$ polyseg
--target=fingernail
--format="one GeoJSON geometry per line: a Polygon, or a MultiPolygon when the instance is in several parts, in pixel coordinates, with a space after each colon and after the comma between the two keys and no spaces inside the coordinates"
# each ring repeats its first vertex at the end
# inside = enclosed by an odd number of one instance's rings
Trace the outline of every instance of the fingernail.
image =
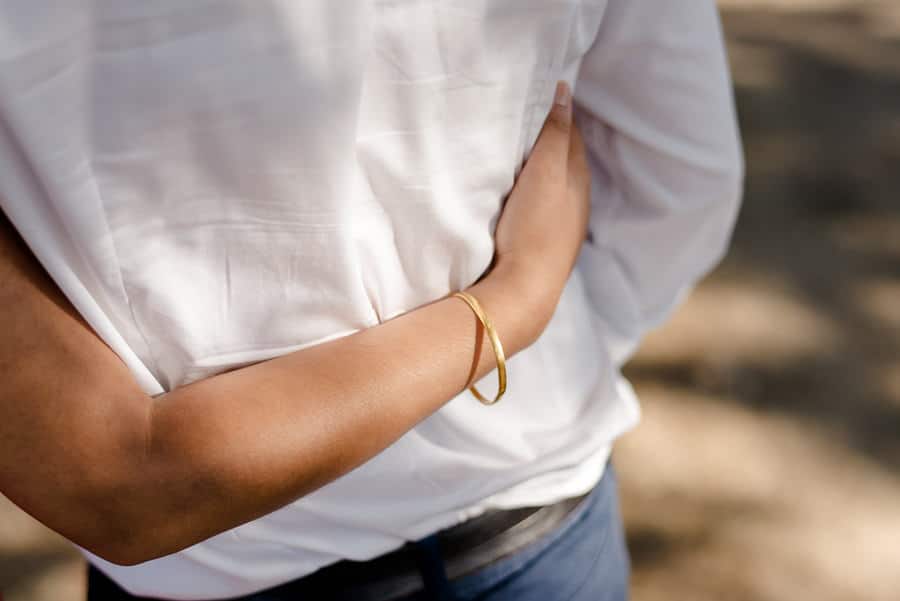
{"type": "Polygon", "coordinates": [[[568,108],[571,98],[571,96],[568,85],[565,81],[558,81],[555,92],[554,103],[563,108],[568,108]]]}

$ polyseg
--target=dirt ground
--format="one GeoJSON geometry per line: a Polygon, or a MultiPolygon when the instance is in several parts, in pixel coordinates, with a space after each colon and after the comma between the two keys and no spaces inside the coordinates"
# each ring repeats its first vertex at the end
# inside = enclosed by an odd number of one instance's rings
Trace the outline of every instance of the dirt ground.
{"type": "MultiPolygon", "coordinates": [[[[633,562],[634,601],[895,601],[900,598],[900,3],[896,0],[722,0],[748,162],[747,194],[731,253],[665,328],[653,334],[627,370],[642,397],[642,425],[621,440],[615,452],[633,562]]],[[[34,523],[0,496],[0,589],[9,601],[77,601],[83,597],[83,565],[65,543],[34,523]]]]}
{"type": "Polygon", "coordinates": [[[667,326],[650,338],[628,370],[643,400],[644,418],[640,427],[622,440],[617,450],[634,572],[634,600],[873,601],[900,599],[900,70],[900,2],[752,1],[722,2],[748,161],[747,193],[731,253],[667,326]]]}

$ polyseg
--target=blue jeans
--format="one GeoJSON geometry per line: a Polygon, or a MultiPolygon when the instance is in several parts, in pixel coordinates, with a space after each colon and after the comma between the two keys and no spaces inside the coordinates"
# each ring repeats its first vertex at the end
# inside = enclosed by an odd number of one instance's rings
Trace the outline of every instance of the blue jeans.
{"type": "MultiPolygon", "coordinates": [[[[444,598],[462,601],[624,601],[628,599],[630,564],[619,505],[617,479],[610,462],[601,481],[589,496],[551,533],[530,546],[509,557],[450,584],[451,593],[444,598]]],[[[427,598],[421,595],[416,601],[427,598]]]]}
{"type": "Polygon", "coordinates": [[[630,564],[619,505],[617,478],[610,462],[600,483],[581,505],[574,510],[558,528],[543,539],[508,558],[452,583],[454,598],[460,601],[624,601],[628,599],[630,564]]]}
{"type": "MultiPolygon", "coordinates": [[[[618,485],[614,469],[610,462],[602,479],[591,493],[549,534],[516,553],[484,568],[453,581],[442,578],[443,568],[439,555],[427,552],[429,539],[420,542],[426,591],[402,598],[395,601],[626,601],[629,596],[630,563],[619,505],[618,485]]],[[[267,593],[249,596],[247,601],[290,601],[267,593]]],[[[330,599],[348,600],[353,597],[334,590],[330,599]]],[[[319,597],[315,601],[323,601],[326,597],[319,597]]]]}

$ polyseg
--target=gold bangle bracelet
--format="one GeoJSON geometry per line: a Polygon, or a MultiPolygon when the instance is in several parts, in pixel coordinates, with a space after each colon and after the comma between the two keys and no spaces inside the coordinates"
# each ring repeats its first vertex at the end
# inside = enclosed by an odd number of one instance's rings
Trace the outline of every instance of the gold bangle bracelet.
{"type": "Polygon", "coordinates": [[[456,292],[452,296],[460,298],[467,303],[484,327],[496,357],[498,376],[498,391],[494,399],[490,400],[484,397],[477,389],[474,384],[469,387],[470,392],[483,404],[488,405],[492,405],[498,402],[505,392],[507,385],[507,378],[504,351],[498,335],[491,321],[484,311],[476,298],[471,294],[464,292],[456,292]]]}

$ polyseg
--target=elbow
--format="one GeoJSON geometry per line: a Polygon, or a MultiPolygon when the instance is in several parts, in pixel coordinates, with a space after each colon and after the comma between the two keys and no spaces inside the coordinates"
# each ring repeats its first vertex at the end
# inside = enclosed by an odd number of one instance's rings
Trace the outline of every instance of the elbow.
{"type": "Polygon", "coordinates": [[[114,469],[92,472],[81,481],[85,484],[81,506],[88,508],[89,518],[85,522],[92,524],[90,539],[80,546],[94,555],[112,564],[120,566],[134,566],[177,551],[170,538],[178,532],[171,527],[177,520],[172,510],[155,492],[159,489],[150,483],[166,482],[165,473],[151,458],[148,445],[151,436],[141,429],[138,435],[130,437],[130,460],[114,469]]]}
{"type": "Polygon", "coordinates": [[[146,506],[137,500],[137,508],[115,512],[96,512],[94,516],[97,526],[79,540],[72,538],[73,542],[90,553],[112,564],[120,566],[134,566],[178,552],[216,533],[214,532],[200,533],[186,527],[190,522],[185,516],[171,510],[163,512],[146,506]]]}
{"type": "Polygon", "coordinates": [[[150,549],[145,548],[133,541],[120,541],[106,541],[99,544],[82,547],[87,551],[105,561],[112,564],[125,567],[138,565],[145,562],[159,557],[159,555],[152,553],[150,549]]]}
{"type": "MultiPolygon", "coordinates": [[[[62,534],[68,535],[71,541],[88,552],[110,563],[121,566],[133,566],[174,552],[172,537],[178,533],[171,526],[177,521],[170,511],[161,511],[163,503],[150,492],[141,479],[105,479],[95,478],[91,485],[80,489],[68,505],[73,510],[70,515],[76,520],[76,527],[62,534]]],[[[84,477],[83,482],[91,479],[84,477]]]]}
{"type": "Polygon", "coordinates": [[[107,520],[107,526],[81,542],[72,540],[83,549],[105,561],[120,566],[133,566],[163,557],[182,550],[198,540],[191,541],[172,532],[167,532],[166,527],[137,523],[132,520],[107,520]]]}
{"type": "Polygon", "coordinates": [[[91,525],[71,538],[72,542],[92,554],[112,564],[123,566],[132,566],[164,556],[170,552],[164,550],[159,540],[160,530],[146,525],[145,521],[135,516],[133,512],[111,511],[107,510],[93,510],[90,515],[82,515],[82,525],[91,525]]]}

